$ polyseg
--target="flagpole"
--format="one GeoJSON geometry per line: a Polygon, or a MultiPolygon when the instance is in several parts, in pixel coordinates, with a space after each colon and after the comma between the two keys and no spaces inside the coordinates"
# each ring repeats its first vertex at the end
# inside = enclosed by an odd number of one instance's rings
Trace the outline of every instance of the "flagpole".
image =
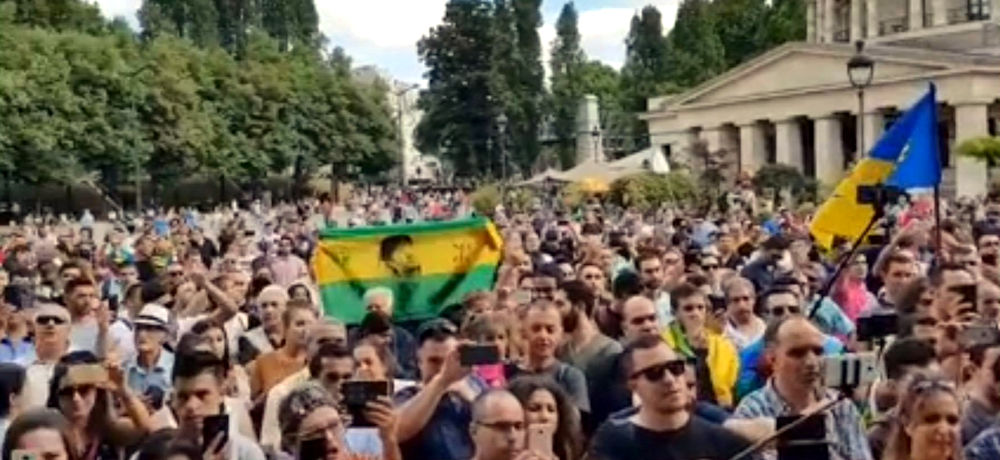
{"type": "Polygon", "coordinates": [[[940,199],[940,186],[938,182],[934,187],[935,215],[935,254],[936,264],[939,268],[943,263],[943,250],[941,238],[941,222],[940,199]]]}

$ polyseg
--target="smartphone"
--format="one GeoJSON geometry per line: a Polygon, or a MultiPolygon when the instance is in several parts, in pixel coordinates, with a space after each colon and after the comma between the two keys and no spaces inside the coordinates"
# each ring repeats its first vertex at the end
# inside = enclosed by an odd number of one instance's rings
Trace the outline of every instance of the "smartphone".
{"type": "Polygon", "coordinates": [[[977,286],[974,284],[966,284],[962,285],[958,285],[949,287],[948,290],[954,292],[961,297],[961,303],[968,303],[975,307],[977,304],[977,286]]]}
{"type": "Polygon", "coordinates": [[[299,443],[299,447],[298,460],[321,460],[325,458],[327,449],[325,436],[319,438],[304,440],[299,443]]]}
{"type": "Polygon", "coordinates": [[[797,424],[781,434],[776,441],[777,458],[780,460],[793,459],[830,460],[829,449],[826,437],[825,414],[814,414],[806,418],[798,415],[788,416],[780,416],[776,418],[776,429],[780,430],[794,423],[797,424]]]}
{"type": "Polygon", "coordinates": [[[887,311],[877,311],[865,316],[858,317],[857,322],[857,336],[859,341],[868,341],[878,338],[883,338],[897,333],[898,329],[898,317],[895,312],[887,311]]]}
{"type": "Polygon", "coordinates": [[[853,353],[824,357],[824,385],[830,388],[849,389],[861,387],[873,382],[879,377],[878,359],[875,353],[871,352],[864,353],[853,353]]]}
{"type": "Polygon", "coordinates": [[[344,404],[351,416],[351,426],[358,427],[371,427],[376,426],[365,415],[366,406],[369,401],[373,401],[382,396],[390,396],[391,392],[390,386],[388,381],[348,381],[342,383],[341,388],[344,404]]]}
{"type": "Polygon", "coordinates": [[[11,460],[41,460],[41,457],[38,452],[34,450],[22,449],[13,449],[11,452],[11,460]]]}
{"type": "Polygon", "coordinates": [[[220,414],[218,415],[208,416],[203,419],[202,425],[202,440],[203,444],[202,448],[203,452],[207,449],[210,444],[221,434],[222,438],[218,445],[218,449],[222,449],[228,441],[229,422],[229,418],[228,414],[220,414]]]}
{"type": "Polygon", "coordinates": [[[549,457],[554,457],[553,448],[553,439],[555,430],[555,426],[546,424],[529,424],[527,431],[527,437],[526,441],[528,450],[549,457]]]}
{"type": "Polygon", "coordinates": [[[1000,331],[994,326],[972,326],[962,330],[959,334],[959,344],[965,349],[980,345],[989,345],[1000,344],[1000,331]]]}
{"type": "Polygon", "coordinates": [[[459,352],[460,362],[462,366],[469,366],[495,364],[500,363],[499,348],[495,345],[476,344],[478,345],[460,345],[459,352]]]}

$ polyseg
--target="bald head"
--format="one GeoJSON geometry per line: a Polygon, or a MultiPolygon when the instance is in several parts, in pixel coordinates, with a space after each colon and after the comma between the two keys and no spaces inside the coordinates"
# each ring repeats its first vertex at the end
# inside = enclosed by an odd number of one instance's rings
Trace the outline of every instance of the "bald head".
{"type": "Polygon", "coordinates": [[[621,326],[625,338],[630,340],[637,337],[648,334],[658,334],[660,327],[657,320],[655,305],[649,298],[642,296],[633,296],[625,301],[621,309],[622,321],[621,326]]]}
{"type": "Polygon", "coordinates": [[[523,415],[523,409],[519,401],[512,393],[505,389],[491,389],[479,395],[474,401],[472,409],[472,417],[474,422],[489,422],[492,416],[498,413],[505,412],[519,412],[523,415]]]}
{"type": "Polygon", "coordinates": [[[778,322],[767,327],[772,335],[764,340],[771,339],[768,349],[773,361],[774,378],[781,388],[794,391],[811,391],[821,378],[822,360],[824,352],[825,337],[819,329],[804,317],[798,316],[784,318],[778,322]]]}

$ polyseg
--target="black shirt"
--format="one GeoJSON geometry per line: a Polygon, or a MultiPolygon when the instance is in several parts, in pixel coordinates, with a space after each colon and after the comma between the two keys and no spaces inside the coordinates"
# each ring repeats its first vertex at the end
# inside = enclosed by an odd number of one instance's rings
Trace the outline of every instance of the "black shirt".
{"type": "Polygon", "coordinates": [[[610,419],[599,428],[592,441],[589,458],[596,460],[727,460],[750,445],[748,441],[722,427],[696,417],[691,417],[689,423],[679,430],[659,432],[646,429],[633,423],[628,419],[610,419]]]}

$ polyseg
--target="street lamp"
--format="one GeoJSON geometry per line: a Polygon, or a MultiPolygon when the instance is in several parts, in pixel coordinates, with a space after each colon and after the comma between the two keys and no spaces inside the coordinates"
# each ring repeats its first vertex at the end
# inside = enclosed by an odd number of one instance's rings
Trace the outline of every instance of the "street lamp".
{"type": "Polygon", "coordinates": [[[592,129],[591,134],[593,142],[594,160],[595,162],[599,162],[599,147],[600,137],[601,133],[599,128],[596,124],[592,129]]]}
{"type": "Polygon", "coordinates": [[[496,120],[497,130],[499,137],[498,141],[501,155],[501,163],[502,183],[506,186],[507,178],[507,168],[506,145],[506,139],[508,119],[504,113],[501,113],[496,120]]]}
{"type": "Polygon", "coordinates": [[[858,95],[858,126],[857,130],[858,134],[858,150],[862,155],[866,153],[865,149],[864,122],[864,91],[866,87],[870,85],[873,79],[875,63],[872,59],[863,53],[865,43],[861,40],[855,41],[856,52],[847,63],[847,71],[850,82],[853,87],[857,89],[858,95]]]}
{"type": "MultiPolygon", "coordinates": [[[[134,152],[133,159],[133,163],[135,178],[134,177],[136,192],[135,198],[136,206],[136,212],[142,216],[141,163],[138,150],[134,152]]],[[[142,73],[152,69],[152,65],[146,64],[136,70],[126,75],[129,79],[138,77],[142,73]]],[[[138,110],[134,98],[130,98],[130,111],[138,118],[138,110]]],[[[122,203],[123,211],[126,204],[122,203]]]]}

